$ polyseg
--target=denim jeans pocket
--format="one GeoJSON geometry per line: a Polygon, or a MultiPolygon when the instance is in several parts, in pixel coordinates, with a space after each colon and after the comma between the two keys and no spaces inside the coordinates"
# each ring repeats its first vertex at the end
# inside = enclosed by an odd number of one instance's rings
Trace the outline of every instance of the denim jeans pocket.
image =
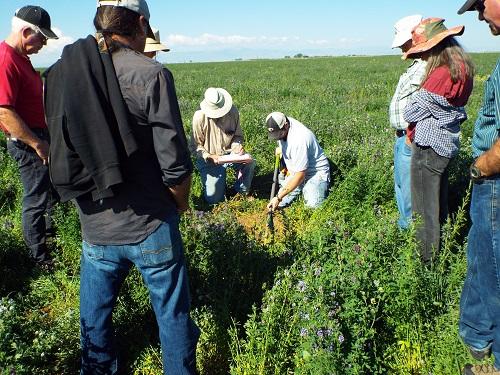
{"type": "Polygon", "coordinates": [[[95,245],[85,242],[87,241],[82,241],[82,246],[83,252],[85,256],[92,260],[97,260],[95,261],[102,260],[104,257],[104,246],[99,245],[95,245]]]}
{"type": "Polygon", "coordinates": [[[16,141],[8,141],[7,146],[8,152],[11,156],[17,163],[19,168],[23,168],[31,166],[36,160],[37,156],[35,152],[22,142],[16,141]]]}
{"type": "Polygon", "coordinates": [[[164,222],[145,240],[140,245],[140,247],[144,263],[147,265],[152,266],[168,265],[175,262],[180,258],[182,251],[182,247],[181,236],[177,224],[164,222]]]}

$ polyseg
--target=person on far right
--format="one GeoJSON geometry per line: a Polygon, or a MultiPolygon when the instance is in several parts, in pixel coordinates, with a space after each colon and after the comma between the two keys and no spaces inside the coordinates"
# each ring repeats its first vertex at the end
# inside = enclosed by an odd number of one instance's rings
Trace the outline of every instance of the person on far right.
{"type": "MultiPolygon", "coordinates": [[[[481,360],[493,354],[495,358],[494,365],[486,364],[466,364],[462,373],[468,375],[481,374],[500,375],[500,270],[498,266],[500,259],[500,212],[497,208],[500,204],[500,143],[498,139],[500,126],[500,60],[498,60],[495,69],[485,84],[483,103],[474,126],[472,145],[474,161],[471,166],[470,173],[473,184],[470,213],[472,224],[468,235],[467,256],[467,271],[460,302],[459,334],[474,359],[481,360]]],[[[458,15],[468,11],[478,11],[478,20],[487,22],[493,35],[500,35],[500,0],[467,0],[459,10],[458,15]]]]}

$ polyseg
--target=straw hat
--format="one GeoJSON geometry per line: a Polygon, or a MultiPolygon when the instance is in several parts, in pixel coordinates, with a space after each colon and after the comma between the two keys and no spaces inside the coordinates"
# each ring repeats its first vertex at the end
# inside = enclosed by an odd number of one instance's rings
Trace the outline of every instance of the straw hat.
{"type": "Polygon", "coordinates": [[[231,110],[232,106],[232,98],[230,94],[224,89],[220,88],[209,88],[205,91],[204,99],[200,104],[201,111],[208,117],[214,119],[220,118],[227,114],[231,110]]]}
{"type": "Polygon", "coordinates": [[[164,45],[160,42],[160,35],[159,30],[155,29],[151,29],[153,30],[154,38],[147,38],[145,43],[144,52],[151,52],[162,51],[167,52],[171,50],[166,46],[164,45]]]}
{"type": "Polygon", "coordinates": [[[408,41],[412,39],[412,30],[422,21],[423,17],[420,15],[412,15],[403,18],[398,21],[394,26],[395,31],[395,35],[392,43],[391,48],[395,48],[400,47],[408,41]]]}
{"type": "Polygon", "coordinates": [[[420,23],[412,32],[412,47],[407,52],[403,54],[402,58],[405,59],[411,55],[418,54],[428,51],[437,45],[446,38],[455,35],[462,35],[465,28],[463,25],[448,29],[444,25],[444,19],[438,18],[427,18],[420,23]]]}

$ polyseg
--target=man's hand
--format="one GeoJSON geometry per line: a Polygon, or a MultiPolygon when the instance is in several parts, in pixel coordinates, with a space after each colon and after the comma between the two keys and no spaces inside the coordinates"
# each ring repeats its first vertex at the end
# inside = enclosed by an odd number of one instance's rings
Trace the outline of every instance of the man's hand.
{"type": "Polygon", "coordinates": [[[189,210],[189,196],[191,184],[192,176],[188,175],[179,185],[172,186],[168,188],[170,191],[174,199],[178,213],[180,214],[189,210]]]}
{"type": "Polygon", "coordinates": [[[214,154],[210,154],[206,159],[209,161],[213,162],[214,164],[218,164],[219,162],[219,156],[214,154]]]}
{"type": "Polygon", "coordinates": [[[4,127],[11,136],[33,148],[37,154],[42,160],[44,164],[48,164],[49,144],[45,141],[38,138],[24,122],[14,109],[8,106],[0,106],[0,121],[4,127]]]}
{"type": "Polygon", "coordinates": [[[44,165],[48,165],[49,147],[49,143],[43,140],[38,140],[40,141],[36,143],[32,146],[35,151],[37,154],[42,160],[44,165]]]}
{"type": "Polygon", "coordinates": [[[275,156],[279,156],[281,159],[282,153],[281,147],[277,146],[279,147],[276,147],[275,152],[275,156]]]}
{"type": "Polygon", "coordinates": [[[270,200],[270,201],[267,206],[268,211],[274,211],[278,208],[280,201],[278,197],[276,196],[270,200]]]}
{"type": "Polygon", "coordinates": [[[190,209],[189,205],[185,204],[187,205],[177,206],[177,210],[179,214],[181,214],[186,212],[190,209]]]}
{"type": "Polygon", "coordinates": [[[494,175],[500,173],[500,140],[497,140],[495,144],[488,151],[484,153],[479,157],[476,160],[474,164],[481,172],[482,176],[486,177],[494,175]]]}
{"type": "Polygon", "coordinates": [[[241,155],[244,153],[244,149],[242,144],[240,143],[233,143],[231,148],[231,152],[234,154],[241,155]]]}

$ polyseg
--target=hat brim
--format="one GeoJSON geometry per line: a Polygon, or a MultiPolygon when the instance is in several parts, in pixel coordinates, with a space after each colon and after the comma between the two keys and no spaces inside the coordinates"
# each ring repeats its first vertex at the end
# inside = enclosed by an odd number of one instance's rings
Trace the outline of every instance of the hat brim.
{"type": "Polygon", "coordinates": [[[59,38],[52,30],[44,28],[38,27],[43,35],[47,38],[50,39],[59,39],[59,38]]]}
{"type": "Polygon", "coordinates": [[[155,42],[147,40],[146,40],[146,44],[144,50],[144,52],[155,52],[162,51],[167,52],[171,50],[166,46],[161,43],[154,41],[155,42]]]}
{"type": "Polygon", "coordinates": [[[410,33],[407,35],[406,36],[400,33],[396,35],[395,35],[394,39],[392,43],[391,48],[398,48],[402,46],[411,39],[411,33],[410,33]]]}
{"type": "Polygon", "coordinates": [[[473,8],[475,4],[478,0],[467,0],[463,5],[458,11],[457,14],[461,15],[467,11],[471,11],[475,10],[473,8]]]}
{"type": "Polygon", "coordinates": [[[224,104],[221,108],[215,109],[211,108],[208,103],[204,100],[200,104],[200,108],[203,113],[208,117],[214,119],[220,118],[226,115],[231,110],[232,106],[232,98],[230,94],[226,90],[221,88],[216,89],[223,94],[224,98],[224,104]]]}
{"type": "Polygon", "coordinates": [[[268,139],[271,140],[279,140],[281,135],[281,131],[279,130],[275,130],[271,132],[269,130],[268,133],[268,139]]]}
{"type": "Polygon", "coordinates": [[[457,36],[462,35],[466,27],[462,25],[449,29],[438,34],[429,40],[425,42],[411,48],[405,53],[402,55],[402,59],[406,59],[410,56],[420,54],[424,52],[428,51],[448,37],[453,36],[457,36]]]}

